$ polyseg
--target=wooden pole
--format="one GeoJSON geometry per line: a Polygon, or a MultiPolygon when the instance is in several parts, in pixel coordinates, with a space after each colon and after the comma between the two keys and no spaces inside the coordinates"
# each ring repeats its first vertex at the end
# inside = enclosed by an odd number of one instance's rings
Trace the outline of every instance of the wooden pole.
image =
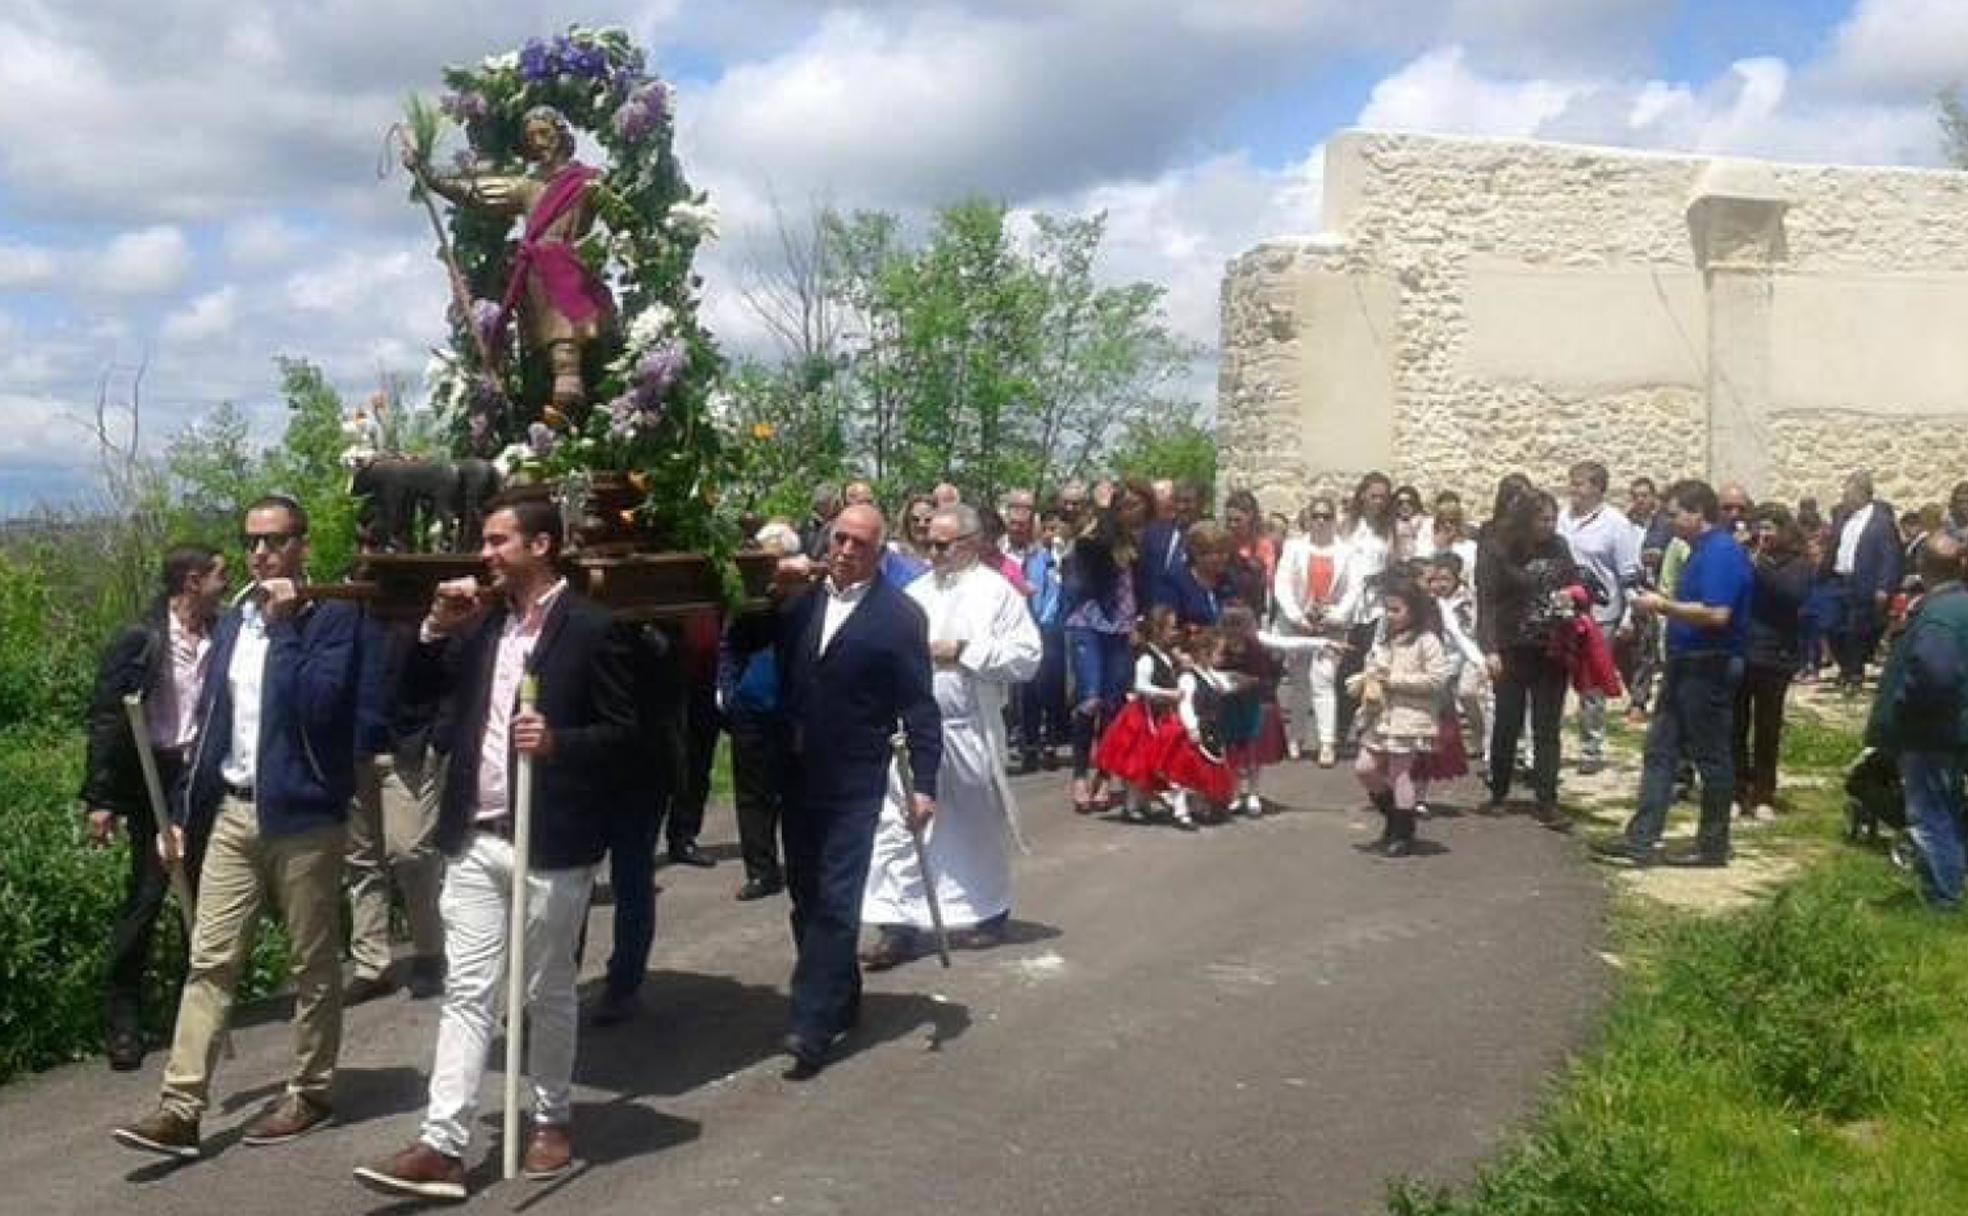
{"type": "MultiPolygon", "coordinates": [[[[503,1127],[503,1178],[510,1180],[520,1173],[520,1102],[526,996],[526,965],[527,885],[529,873],[533,776],[532,756],[523,753],[518,756],[517,782],[514,796],[513,851],[507,957],[508,962],[503,1127]]],[[[529,674],[522,678],[519,695],[519,712],[531,712],[537,701],[537,677],[529,674]]]]}

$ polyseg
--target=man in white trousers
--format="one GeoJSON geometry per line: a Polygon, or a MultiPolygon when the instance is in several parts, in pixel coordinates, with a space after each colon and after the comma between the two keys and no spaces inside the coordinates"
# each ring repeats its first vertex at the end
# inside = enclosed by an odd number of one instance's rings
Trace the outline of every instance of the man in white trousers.
{"type": "MultiPolygon", "coordinates": [[[[571,1086],[578,1022],[576,945],[596,867],[607,847],[607,816],[626,813],[624,757],[634,756],[638,738],[630,638],[606,610],[573,592],[556,569],[562,528],[558,511],[548,500],[516,498],[487,513],[481,555],[502,603],[486,612],[471,579],[441,584],[405,680],[413,695],[439,684],[448,694],[433,737],[450,756],[439,814],[438,846],[448,859],[440,907],[445,926],[446,983],[423,1123],[418,1138],[393,1156],[354,1171],[362,1184],[391,1195],[454,1201],[465,1198],[465,1162],[506,974],[509,920],[515,870],[514,817],[520,757],[530,757],[535,773],[526,891],[526,1069],[534,1123],[524,1146],[523,1174],[534,1181],[557,1177],[572,1167],[571,1086]],[[519,706],[521,679],[531,673],[538,681],[538,701],[530,709],[519,706]]],[[[508,1033],[517,1033],[519,1018],[509,1013],[508,1033]]]]}
{"type": "MultiPolygon", "coordinates": [[[[935,695],[942,719],[943,761],[938,775],[937,814],[924,841],[940,905],[954,945],[978,949],[1002,942],[1011,902],[1011,846],[1017,836],[1016,809],[1005,771],[1004,709],[1010,687],[1034,677],[1042,657],[1042,640],[1023,599],[1004,577],[978,563],[979,523],[976,509],[960,504],[938,508],[930,523],[927,547],[933,575],[911,583],[905,592],[927,619],[935,695]]],[[[920,953],[920,936],[932,923],[914,840],[902,815],[905,789],[895,773],[877,830],[861,918],[879,927],[879,937],[861,959],[869,970],[888,969],[920,953]]]]}

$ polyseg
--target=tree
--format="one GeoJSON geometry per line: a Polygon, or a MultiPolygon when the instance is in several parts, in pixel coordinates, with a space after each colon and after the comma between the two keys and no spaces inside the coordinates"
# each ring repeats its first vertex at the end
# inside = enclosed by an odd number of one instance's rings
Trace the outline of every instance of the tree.
{"type": "Polygon", "coordinates": [[[1964,104],[1962,95],[1956,88],[1940,92],[1936,101],[1942,133],[1944,155],[1955,168],[1968,169],[1968,104],[1964,104]]]}
{"type": "Polygon", "coordinates": [[[1105,220],[1035,217],[1031,239],[1020,240],[1003,204],[971,199],[939,209],[921,243],[905,244],[897,217],[882,212],[825,213],[819,224],[825,252],[817,281],[835,302],[842,416],[846,444],[887,497],[947,479],[985,502],[1013,485],[1039,487],[1087,474],[1122,435],[1127,422],[1167,410],[1166,391],[1194,357],[1194,348],[1171,335],[1161,320],[1163,289],[1148,283],[1102,286],[1094,277],[1105,220]]]}
{"type": "Polygon", "coordinates": [[[1139,418],[1128,423],[1124,436],[1112,454],[1113,468],[1122,476],[1146,479],[1168,478],[1191,483],[1198,487],[1200,502],[1214,502],[1214,485],[1217,463],[1217,448],[1214,432],[1192,418],[1176,420],[1139,418]]]}
{"type": "Polygon", "coordinates": [[[354,554],[355,504],[349,493],[349,476],[341,457],[346,444],[342,428],[344,403],[318,367],[304,359],[277,357],[288,417],[281,444],[266,454],[265,482],[298,500],[310,518],[310,570],[315,578],[336,579],[347,573],[354,554]]]}

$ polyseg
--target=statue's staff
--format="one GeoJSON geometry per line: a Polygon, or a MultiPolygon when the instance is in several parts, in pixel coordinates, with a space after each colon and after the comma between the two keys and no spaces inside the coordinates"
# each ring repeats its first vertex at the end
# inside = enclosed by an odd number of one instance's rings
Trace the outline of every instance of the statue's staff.
{"type": "Polygon", "coordinates": [[[494,351],[474,318],[469,287],[426,179],[430,146],[435,143],[439,119],[420,98],[412,98],[409,128],[403,123],[393,124],[386,136],[386,144],[393,139],[400,149],[399,159],[414,179],[413,195],[424,207],[434,232],[439,257],[447,269],[455,308],[463,325],[470,333],[482,367],[489,374],[498,367],[494,351]]]}
{"type": "MultiPolygon", "coordinates": [[[[194,899],[179,850],[155,758],[151,750],[146,710],[140,694],[124,694],[123,700],[156,826],[160,862],[165,868],[170,890],[177,902],[182,917],[187,949],[191,948],[196,924],[194,899]]],[[[222,1032],[222,1043],[226,1058],[233,1059],[235,1054],[229,1031],[222,1032]]]]}

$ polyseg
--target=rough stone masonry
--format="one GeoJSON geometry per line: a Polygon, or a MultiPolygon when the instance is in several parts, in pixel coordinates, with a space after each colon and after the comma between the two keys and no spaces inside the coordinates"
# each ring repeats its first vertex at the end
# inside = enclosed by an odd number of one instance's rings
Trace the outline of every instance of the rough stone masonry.
{"type": "Polygon", "coordinates": [[[1828,509],[1846,471],[1872,468],[1882,495],[1904,506],[1945,500],[1948,486],[1968,473],[1968,173],[1797,165],[1504,140],[1356,131],[1337,135],[1326,149],[1323,235],[1265,242],[1231,262],[1224,277],[1219,397],[1220,487],[1256,490],[1268,509],[1294,511],[1313,489],[1344,490],[1370,467],[1433,491],[1453,487],[1481,518],[1500,472],[1521,468],[1542,484],[1559,484],[1570,462],[1592,455],[1609,464],[1617,486],[1633,475],[1742,480],[1756,497],[1818,495],[1828,509]]]}

